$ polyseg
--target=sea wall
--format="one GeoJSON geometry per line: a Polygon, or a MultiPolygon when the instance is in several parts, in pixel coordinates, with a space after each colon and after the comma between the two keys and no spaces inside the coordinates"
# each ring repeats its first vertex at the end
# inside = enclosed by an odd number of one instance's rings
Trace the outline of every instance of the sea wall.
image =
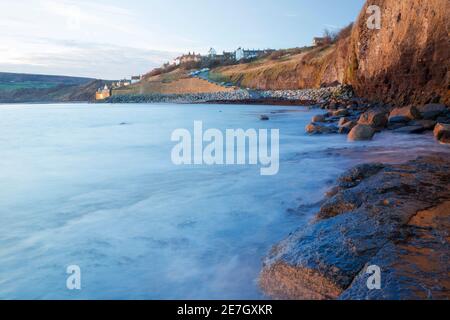
{"type": "Polygon", "coordinates": [[[188,94],[165,94],[123,95],[115,95],[103,101],[106,103],[196,103],[219,102],[245,102],[251,100],[257,102],[269,99],[274,101],[278,100],[318,103],[334,98],[339,99],[350,99],[354,96],[351,88],[346,86],[331,87],[315,89],[291,90],[248,90],[242,89],[231,91],[223,92],[188,94]]]}

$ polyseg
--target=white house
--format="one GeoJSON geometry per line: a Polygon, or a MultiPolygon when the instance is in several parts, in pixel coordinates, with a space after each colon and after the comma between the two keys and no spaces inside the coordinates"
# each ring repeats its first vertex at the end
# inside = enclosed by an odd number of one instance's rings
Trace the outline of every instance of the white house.
{"type": "Polygon", "coordinates": [[[251,59],[256,58],[267,52],[267,50],[244,50],[243,48],[239,47],[235,52],[235,59],[238,61],[245,59],[251,59]]]}
{"type": "Polygon", "coordinates": [[[208,53],[210,58],[214,58],[217,54],[217,52],[214,48],[210,48],[209,52],[208,53]]]}
{"type": "Polygon", "coordinates": [[[132,76],[131,79],[131,84],[133,84],[137,83],[141,81],[142,77],[141,75],[137,76],[132,76]]]}

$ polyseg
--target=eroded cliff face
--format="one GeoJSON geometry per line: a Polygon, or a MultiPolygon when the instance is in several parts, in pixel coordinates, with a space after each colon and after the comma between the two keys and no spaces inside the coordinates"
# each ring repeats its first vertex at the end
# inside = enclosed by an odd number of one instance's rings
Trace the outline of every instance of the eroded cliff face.
{"type": "Polygon", "coordinates": [[[304,53],[276,62],[267,60],[243,65],[220,68],[217,72],[245,87],[261,89],[295,89],[314,88],[339,82],[353,85],[358,96],[397,105],[402,105],[410,103],[421,104],[432,101],[450,104],[449,88],[450,78],[449,68],[450,60],[449,22],[450,10],[450,0],[369,0],[363,8],[354,26],[350,36],[341,39],[334,45],[323,48],[316,48],[304,53]],[[377,5],[381,10],[381,29],[369,29],[367,22],[371,15],[367,10],[370,5],[377,5]]]}
{"type": "Polygon", "coordinates": [[[349,74],[344,80],[353,85],[357,93],[362,97],[396,104],[425,103],[433,99],[449,104],[449,93],[450,75],[449,71],[450,57],[450,42],[449,38],[450,26],[448,20],[450,13],[450,0],[370,0],[365,5],[354,26],[350,42],[350,49],[347,63],[349,74]],[[367,20],[371,14],[366,11],[369,5],[377,5],[381,10],[381,26],[380,30],[367,28],[367,20]]]}

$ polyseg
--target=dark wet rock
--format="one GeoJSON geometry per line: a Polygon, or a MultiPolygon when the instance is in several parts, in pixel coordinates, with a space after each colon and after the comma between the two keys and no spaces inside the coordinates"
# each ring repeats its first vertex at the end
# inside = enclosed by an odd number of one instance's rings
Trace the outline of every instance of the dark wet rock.
{"type": "Polygon", "coordinates": [[[348,110],[346,109],[340,109],[338,110],[334,112],[333,111],[333,116],[336,117],[344,117],[349,115],[350,114],[348,110]]]}
{"type": "Polygon", "coordinates": [[[370,110],[363,113],[360,117],[358,124],[371,126],[375,128],[383,128],[386,126],[388,119],[388,113],[384,108],[380,107],[375,107],[377,108],[370,109],[370,110]]]}
{"type": "Polygon", "coordinates": [[[358,124],[354,121],[348,121],[343,124],[344,125],[339,126],[339,133],[342,134],[346,134],[350,133],[350,131],[358,124]]]}
{"type": "Polygon", "coordinates": [[[450,248],[450,212],[449,208],[450,192],[448,185],[450,178],[450,157],[446,154],[423,157],[405,164],[389,165],[369,165],[356,167],[339,179],[338,186],[324,205],[316,220],[295,232],[275,247],[265,260],[259,284],[267,294],[273,298],[298,299],[450,299],[450,284],[448,280],[450,248]],[[381,267],[382,285],[381,290],[368,290],[366,270],[371,264],[381,267]]]}
{"type": "Polygon", "coordinates": [[[310,123],[312,124],[307,125],[305,131],[309,134],[331,134],[336,133],[338,132],[338,128],[336,126],[332,125],[319,124],[315,123],[310,123]]]}
{"type": "Polygon", "coordinates": [[[425,130],[423,126],[417,125],[407,125],[409,126],[404,126],[394,130],[395,133],[414,134],[419,134],[424,132],[425,130]]]}
{"type": "Polygon", "coordinates": [[[436,121],[437,123],[450,124],[450,115],[448,116],[441,116],[436,119],[436,121]]]}
{"type": "Polygon", "coordinates": [[[352,130],[351,130],[348,136],[349,140],[354,141],[358,141],[371,140],[375,134],[375,131],[372,126],[368,125],[357,124],[352,130]]]}
{"type": "Polygon", "coordinates": [[[260,115],[260,120],[262,121],[266,121],[270,120],[269,116],[265,115],[260,115]]]}
{"type": "Polygon", "coordinates": [[[356,186],[364,180],[376,174],[386,166],[380,163],[373,163],[371,164],[364,164],[356,166],[348,171],[344,174],[338,178],[338,183],[337,187],[341,189],[347,189],[352,188],[356,186]]]}
{"type": "Polygon", "coordinates": [[[345,125],[346,123],[350,121],[349,118],[345,117],[343,117],[339,119],[338,126],[341,127],[345,125]]]}
{"type": "Polygon", "coordinates": [[[405,123],[389,123],[387,127],[388,130],[396,130],[404,127],[405,125],[405,123]]]}
{"type": "Polygon", "coordinates": [[[409,123],[407,124],[410,126],[419,126],[423,128],[423,131],[433,130],[436,124],[436,121],[432,120],[416,120],[409,123]]]}
{"type": "Polygon", "coordinates": [[[446,105],[433,103],[434,104],[427,104],[423,106],[420,106],[417,108],[422,118],[426,120],[434,120],[447,110],[447,109],[446,105]]]}
{"type": "Polygon", "coordinates": [[[315,115],[312,119],[312,123],[318,123],[325,122],[326,120],[325,115],[321,114],[319,115],[315,115]]]}
{"type": "Polygon", "coordinates": [[[413,120],[420,119],[421,116],[420,113],[415,106],[404,106],[406,107],[397,108],[393,109],[389,115],[389,123],[407,123],[413,120]]]}

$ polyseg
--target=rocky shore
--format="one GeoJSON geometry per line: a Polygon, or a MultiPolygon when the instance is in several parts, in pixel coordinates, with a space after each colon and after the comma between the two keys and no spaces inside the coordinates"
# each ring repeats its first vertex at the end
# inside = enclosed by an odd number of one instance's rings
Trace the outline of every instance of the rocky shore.
{"type": "Polygon", "coordinates": [[[182,104],[201,103],[255,103],[253,104],[264,103],[281,104],[294,103],[300,105],[306,105],[315,104],[332,99],[351,99],[353,96],[353,92],[349,86],[335,86],[316,89],[292,90],[279,90],[271,91],[239,89],[234,91],[226,92],[188,94],[176,94],[166,95],[158,94],[136,95],[115,95],[101,102],[110,103],[178,103],[182,104]]]}
{"type": "Polygon", "coordinates": [[[449,265],[450,247],[450,159],[447,154],[433,154],[404,164],[396,165],[372,164],[361,165],[352,169],[339,178],[336,187],[329,192],[326,200],[312,223],[292,234],[285,240],[276,246],[265,260],[260,282],[262,289],[271,297],[281,299],[450,299],[449,265]],[[366,269],[373,265],[381,268],[381,290],[368,290],[366,269]]]}
{"type": "Polygon", "coordinates": [[[429,131],[434,131],[435,138],[442,143],[450,144],[450,110],[448,106],[438,103],[430,103],[417,106],[411,105],[399,107],[394,107],[380,103],[368,103],[358,99],[343,100],[335,99],[331,100],[321,104],[320,107],[328,112],[314,116],[311,123],[306,128],[306,132],[310,134],[332,134],[336,133],[348,135],[349,140],[355,141],[364,140],[370,140],[379,132],[383,130],[389,130],[395,133],[420,134],[429,131]]]}

